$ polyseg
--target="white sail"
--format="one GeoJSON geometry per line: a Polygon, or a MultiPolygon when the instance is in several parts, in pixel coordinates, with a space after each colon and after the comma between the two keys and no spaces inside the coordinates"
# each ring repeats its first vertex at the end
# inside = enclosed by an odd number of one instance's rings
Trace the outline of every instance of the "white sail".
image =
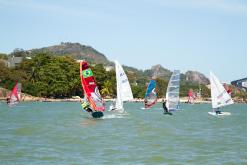
{"type": "Polygon", "coordinates": [[[133,95],[132,92],[127,76],[124,71],[122,67],[119,63],[118,61],[115,61],[116,74],[117,88],[117,92],[116,107],[114,107],[118,110],[120,110],[124,111],[123,105],[123,101],[128,101],[133,99],[133,95]]]}
{"type": "Polygon", "coordinates": [[[213,73],[213,72],[210,71],[210,79],[211,91],[212,107],[214,109],[224,106],[229,105],[234,103],[231,97],[227,92],[220,81],[219,80],[213,73]]]}
{"type": "Polygon", "coordinates": [[[169,111],[174,110],[178,110],[179,108],[179,96],[180,80],[180,71],[178,70],[174,70],[174,71],[169,81],[166,93],[166,106],[168,110],[169,111]]]}

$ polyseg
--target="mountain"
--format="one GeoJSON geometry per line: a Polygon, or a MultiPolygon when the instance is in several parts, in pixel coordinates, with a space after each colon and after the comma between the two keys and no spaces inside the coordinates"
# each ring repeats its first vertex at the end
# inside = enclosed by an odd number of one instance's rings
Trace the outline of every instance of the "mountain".
{"type": "Polygon", "coordinates": [[[152,66],[151,69],[145,70],[144,73],[146,76],[154,78],[162,78],[168,80],[169,80],[170,77],[172,73],[170,70],[166,69],[159,64],[158,65],[152,66]]]}
{"type": "MultiPolygon", "coordinates": [[[[27,51],[16,49],[12,54],[15,56],[22,56],[26,54],[29,54],[33,52],[42,52],[40,51],[50,52],[56,55],[67,55],[77,60],[84,60],[97,64],[104,64],[105,66],[109,66],[114,67],[114,63],[108,60],[107,57],[90,46],[86,46],[79,43],[61,42],[61,44],[37,49],[34,49],[27,51]]],[[[126,71],[134,76],[145,78],[161,78],[167,80],[169,80],[172,73],[173,72],[169,70],[158,64],[159,65],[152,66],[151,69],[144,70],[140,70],[133,67],[127,66],[123,66],[126,71]]],[[[186,82],[198,83],[206,85],[209,84],[209,80],[203,74],[196,71],[188,71],[184,74],[181,74],[181,81],[186,82]]]]}
{"type": "Polygon", "coordinates": [[[202,84],[207,85],[210,83],[209,80],[206,76],[201,73],[197,71],[187,71],[185,74],[185,80],[191,82],[198,83],[202,84]]]}
{"type": "MultiPolygon", "coordinates": [[[[207,77],[201,73],[196,71],[187,71],[185,74],[181,73],[180,77],[182,82],[198,83],[206,85],[209,84],[209,81],[207,77]]],[[[151,69],[147,70],[144,71],[144,75],[149,77],[156,78],[160,78],[164,79],[169,80],[172,73],[173,72],[165,68],[159,64],[158,65],[152,66],[151,69]]]]}
{"type": "Polygon", "coordinates": [[[110,63],[108,59],[107,59],[105,55],[99,52],[93,48],[89,46],[82,45],[79,43],[61,42],[61,44],[42,48],[38,49],[33,49],[29,51],[34,52],[39,52],[43,51],[47,52],[47,51],[52,53],[56,55],[68,55],[77,60],[85,60],[89,62],[98,64],[99,63],[107,64],[110,63]]]}

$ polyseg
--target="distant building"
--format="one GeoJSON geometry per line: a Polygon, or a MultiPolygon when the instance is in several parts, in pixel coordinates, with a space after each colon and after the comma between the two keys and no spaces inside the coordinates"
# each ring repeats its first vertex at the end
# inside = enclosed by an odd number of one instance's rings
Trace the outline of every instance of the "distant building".
{"type": "Polygon", "coordinates": [[[23,57],[9,57],[7,61],[6,62],[7,66],[10,67],[14,67],[19,66],[19,64],[23,61],[23,57]]]}
{"type": "MultiPolygon", "coordinates": [[[[87,62],[87,61],[83,59],[81,60],[77,60],[75,59],[77,63],[83,62],[87,62]]],[[[91,67],[92,65],[93,67],[97,64],[93,64],[89,63],[91,67]]]]}
{"type": "Polygon", "coordinates": [[[104,67],[106,71],[110,71],[114,69],[114,67],[112,66],[106,66],[104,67]]]}
{"type": "Polygon", "coordinates": [[[84,61],[86,60],[77,60],[75,59],[77,63],[79,63],[84,61]]]}
{"type": "Polygon", "coordinates": [[[22,62],[24,58],[28,60],[31,60],[33,58],[31,57],[21,57],[9,56],[7,60],[3,60],[6,66],[9,67],[14,67],[19,66],[21,62],[22,62]]]}
{"type": "Polygon", "coordinates": [[[246,92],[247,90],[247,78],[243,78],[243,79],[236,80],[231,82],[231,84],[237,87],[245,90],[246,92]]]}

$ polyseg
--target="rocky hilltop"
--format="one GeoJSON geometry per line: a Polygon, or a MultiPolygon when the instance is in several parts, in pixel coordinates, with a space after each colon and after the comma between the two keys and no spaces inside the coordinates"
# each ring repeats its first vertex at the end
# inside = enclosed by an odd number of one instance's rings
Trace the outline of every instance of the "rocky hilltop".
{"type": "Polygon", "coordinates": [[[109,62],[105,55],[99,52],[95,49],[89,46],[83,45],[82,45],[79,43],[61,42],[61,44],[47,47],[42,48],[38,49],[33,49],[29,51],[34,52],[48,51],[56,55],[68,55],[75,59],[80,60],[85,60],[94,63],[98,64],[99,63],[108,64],[109,62]]]}
{"type": "MultiPolygon", "coordinates": [[[[9,55],[14,56],[29,56],[36,52],[50,52],[56,55],[67,55],[77,60],[85,60],[95,64],[102,64],[106,66],[111,66],[111,68],[114,68],[114,63],[108,60],[106,56],[90,46],[83,45],[79,43],[61,42],[61,44],[47,47],[39,48],[32,49],[28,51],[26,51],[22,49],[16,49],[9,55]]],[[[128,66],[124,66],[124,69],[128,72],[134,74],[134,75],[139,77],[158,78],[169,80],[170,76],[171,76],[172,72],[161,65],[159,64],[153,66],[149,69],[145,70],[140,70],[133,67],[128,66]]],[[[208,78],[201,73],[196,71],[188,71],[184,74],[181,73],[181,80],[185,82],[186,82],[198,83],[206,85],[210,83],[209,82],[208,78]]]]}
{"type": "MultiPolygon", "coordinates": [[[[197,71],[187,71],[185,74],[181,73],[181,80],[185,82],[189,82],[198,84],[199,83],[204,85],[208,85],[209,84],[209,80],[206,76],[201,73],[197,71]]],[[[145,75],[153,78],[160,78],[164,79],[169,80],[172,73],[173,72],[163,67],[162,65],[158,64],[159,65],[152,66],[151,69],[147,70],[144,71],[145,75]]]]}
{"type": "Polygon", "coordinates": [[[162,78],[168,80],[169,80],[170,77],[172,73],[171,71],[165,68],[159,64],[158,65],[152,66],[151,69],[145,70],[144,72],[146,76],[154,78],[162,78]]]}
{"type": "Polygon", "coordinates": [[[185,74],[185,80],[191,82],[199,83],[201,84],[208,85],[210,83],[208,78],[204,75],[201,73],[197,71],[187,71],[185,74]]]}

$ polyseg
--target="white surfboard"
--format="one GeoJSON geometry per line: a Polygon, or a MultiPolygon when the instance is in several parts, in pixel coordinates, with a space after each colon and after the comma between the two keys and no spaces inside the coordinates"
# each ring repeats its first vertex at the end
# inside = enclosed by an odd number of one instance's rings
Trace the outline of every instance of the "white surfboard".
{"type": "Polygon", "coordinates": [[[216,112],[208,112],[209,115],[216,116],[228,116],[232,114],[229,112],[222,112],[217,114],[216,112]]]}

